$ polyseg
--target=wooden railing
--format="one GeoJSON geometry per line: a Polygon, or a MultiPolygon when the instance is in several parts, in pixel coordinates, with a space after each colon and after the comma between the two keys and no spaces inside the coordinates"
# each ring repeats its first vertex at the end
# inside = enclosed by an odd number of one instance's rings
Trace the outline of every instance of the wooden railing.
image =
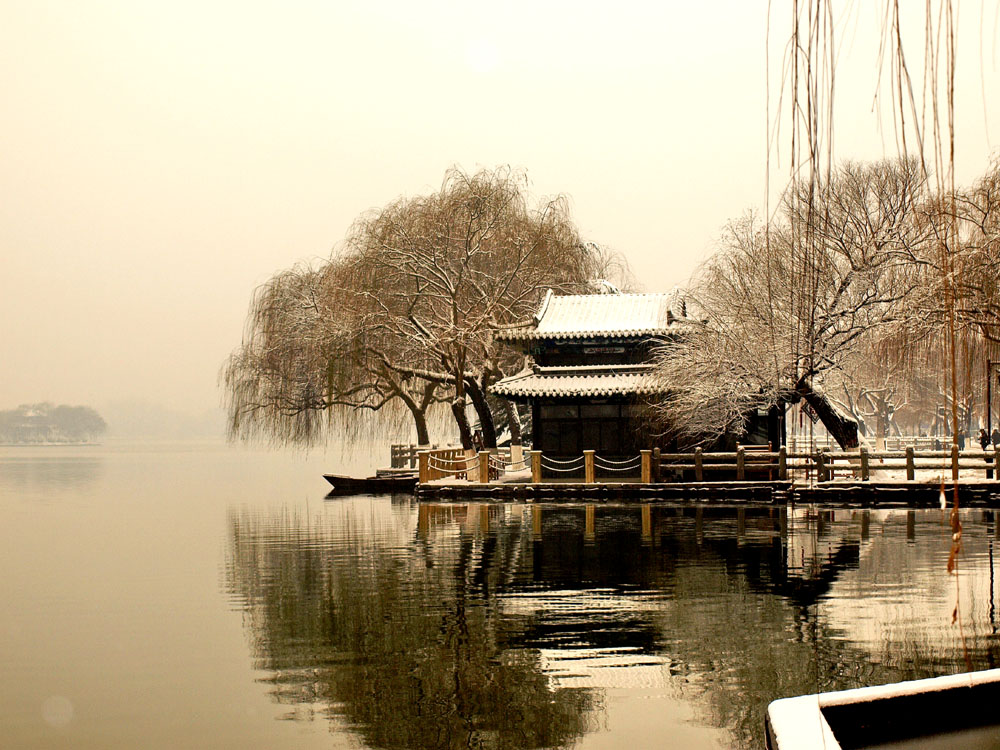
{"type": "MultiPolygon", "coordinates": [[[[413,444],[392,444],[390,447],[390,467],[396,469],[405,468],[417,469],[418,453],[422,450],[427,450],[428,446],[421,446],[413,444]]],[[[430,446],[430,449],[438,449],[437,444],[430,446]]]]}
{"type": "Polygon", "coordinates": [[[776,452],[770,451],[767,446],[741,446],[734,452],[718,452],[704,453],[701,448],[697,448],[691,453],[660,453],[660,478],[672,473],[682,481],[686,472],[693,473],[694,481],[700,482],[713,473],[735,474],[737,481],[745,481],[751,479],[770,481],[776,478],[782,480],[788,479],[789,458],[807,457],[812,454],[788,454],[784,446],[776,452]]]}
{"type": "Polygon", "coordinates": [[[996,449],[961,451],[954,445],[947,450],[915,450],[912,446],[899,451],[870,452],[863,447],[857,453],[837,452],[824,452],[817,455],[816,462],[817,477],[822,481],[834,478],[839,472],[847,472],[864,480],[868,480],[872,471],[904,470],[908,481],[913,481],[918,470],[950,470],[952,480],[958,480],[962,469],[986,470],[988,476],[992,476],[998,457],[996,449]]]}
{"type": "Polygon", "coordinates": [[[466,479],[470,471],[475,471],[478,466],[478,456],[472,458],[468,457],[462,448],[444,448],[446,449],[419,450],[418,459],[419,482],[424,483],[448,477],[459,479],[466,479]]]}
{"type": "MultiPolygon", "coordinates": [[[[884,451],[902,451],[909,446],[918,451],[926,451],[930,450],[945,451],[950,450],[952,440],[950,436],[889,436],[884,439],[884,451]]],[[[837,451],[841,450],[838,444],[830,436],[815,437],[811,438],[803,435],[793,435],[788,437],[787,447],[790,452],[813,452],[818,450],[837,451]]],[[[869,450],[879,450],[879,440],[869,438],[869,442],[875,444],[869,450]]],[[[977,444],[971,440],[976,436],[971,436],[966,442],[970,449],[977,444]]]]}
{"type": "Polygon", "coordinates": [[[607,476],[618,475],[644,483],[696,481],[765,481],[813,478],[822,482],[845,476],[867,482],[880,472],[895,471],[904,473],[907,481],[915,481],[918,471],[949,471],[953,480],[959,480],[962,471],[991,478],[1000,456],[994,448],[962,452],[955,446],[942,451],[906,449],[901,451],[869,451],[865,447],[853,452],[836,451],[792,452],[783,447],[774,452],[766,446],[740,446],[735,452],[705,452],[698,448],[691,452],[662,453],[658,450],[642,450],[636,456],[608,458],[588,449],[576,457],[546,455],[539,451],[528,451],[524,460],[515,466],[502,454],[486,451],[469,455],[459,448],[427,450],[418,452],[420,482],[426,482],[448,477],[482,483],[496,481],[509,473],[530,470],[532,483],[541,483],[545,477],[582,476],[584,483],[598,483],[598,469],[607,476]]]}
{"type": "Polygon", "coordinates": [[[702,481],[713,472],[735,472],[737,480],[764,478],[788,479],[792,475],[815,476],[818,481],[826,481],[846,475],[868,481],[873,473],[879,471],[904,471],[907,480],[914,481],[918,470],[949,470],[953,480],[959,480],[961,471],[973,469],[991,476],[997,464],[997,451],[993,449],[960,452],[956,445],[947,450],[916,450],[910,446],[901,451],[887,451],[875,452],[863,447],[854,452],[820,450],[813,452],[789,452],[783,447],[777,452],[753,450],[749,446],[740,448],[734,453],[703,453],[699,448],[692,453],[661,454],[661,476],[672,471],[676,473],[693,472],[695,481],[702,481]],[[767,478],[760,475],[767,471],[767,478]]]}
{"type": "MultiPolygon", "coordinates": [[[[429,450],[438,450],[439,446],[435,444],[429,447],[412,444],[391,444],[390,449],[390,467],[398,469],[403,468],[418,469],[419,452],[429,450]]],[[[499,455],[509,461],[511,453],[510,446],[498,448],[495,455],[499,455]]],[[[448,446],[441,450],[462,450],[456,446],[448,446]]]]}
{"type": "Polygon", "coordinates": [[[512,462],[510,448],[493,451],[467,452],[461,448],[446,448],[442,449],[420,450],[417,455],[418,481],[422,483],[448,478],[486,483],[498,480],[509,471],[523,471],[527,464],[527,459],[512,462]]]}

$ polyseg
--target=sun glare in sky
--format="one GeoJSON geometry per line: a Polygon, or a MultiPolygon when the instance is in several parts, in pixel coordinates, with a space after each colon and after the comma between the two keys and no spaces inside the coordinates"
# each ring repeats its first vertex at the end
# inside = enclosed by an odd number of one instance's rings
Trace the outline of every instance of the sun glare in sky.
{"type": "Polygon", "coordinates": [[[465,51],[466,64],[474,73],[490,73],[497,69],[500,63],[500,56],[498,48],[491,40],[484,38],[476,38],[471,40],[466,44],[465,51]]]}

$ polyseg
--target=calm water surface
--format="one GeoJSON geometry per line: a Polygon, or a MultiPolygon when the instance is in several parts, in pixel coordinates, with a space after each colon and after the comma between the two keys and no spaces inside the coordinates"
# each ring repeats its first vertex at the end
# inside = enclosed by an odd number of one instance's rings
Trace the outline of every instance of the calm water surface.
{"type": "Polygon", "coordinates": [[[370,449],[322,456],[232,449],[219,444],[109,444],[93,448],[0,448],[0,747],[523,748],[759,747],[764,709],[773,698],[963,671],[963,640],[974,669],[999,663],[993,574],[996,528],[991,513],[967,511],[959,577],[945,574],[951,534],[941,511],[819,511],[807,508],[604,505],[420,504],[405,496],[324,499],[323,470],[363,471],[378,462],[370,449]]]}

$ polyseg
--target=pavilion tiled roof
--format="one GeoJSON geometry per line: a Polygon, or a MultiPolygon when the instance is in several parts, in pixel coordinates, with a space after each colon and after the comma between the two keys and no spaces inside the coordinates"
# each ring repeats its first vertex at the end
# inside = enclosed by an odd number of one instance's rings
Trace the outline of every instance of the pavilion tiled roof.
{"type": "Polygon", "coordinates": [[[556,296],[549,291],[533,321],[522,326],[501,331],[496,335],[499,339],[508,341],[607,337],[622,338],[638,338],[667,335],[677,321],[670,306],[677,301],[676,295],[668,293],[646,294],[601,294],[556,296]]]}
{"type": "Polygon", "coordinates": [[[650,375],[651,366],[643,364],[635,365],[615,365],[560,367],[543,367],[535,366],[500,381],[491,387],[493,394],[513,399],[575,397],[605,397],[655,394],[661,392],[662,388],[657,386],[650,375]]]}

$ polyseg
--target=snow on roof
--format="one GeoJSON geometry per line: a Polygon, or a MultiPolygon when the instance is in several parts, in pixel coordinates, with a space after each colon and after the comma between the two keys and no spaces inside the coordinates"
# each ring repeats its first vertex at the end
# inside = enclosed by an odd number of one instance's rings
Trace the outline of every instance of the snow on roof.
{"type": "Polygon", "coordinates": [[[676,293],[640,294],[603,294],[555,296],[549,291],[535,317],[535,326],[501,331],[497,337],[505,340],[560,339],[603,336],[636,337],[662,335],[668,332],[675,320],[671,307],[676,301],[676,293]]]}
{"type": "Polygon", "coordinates": [[[489,389],[496,395],[514,399],[546,397],[599,397],[653,394],[661,390],[649,375],[651,369],[650,365],[616,365],[561,367],[535,367],[503,379],[489,389]]]}

